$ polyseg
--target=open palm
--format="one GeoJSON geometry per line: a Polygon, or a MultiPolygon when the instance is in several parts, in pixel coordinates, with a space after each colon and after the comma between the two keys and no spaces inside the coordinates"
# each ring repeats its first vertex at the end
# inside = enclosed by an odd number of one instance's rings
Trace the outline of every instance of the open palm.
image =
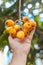
{"type": "Polygon", "coordinates": [[[35,29],[31,31],[30,35],[25,38],[24,40],[20,40],[16,38],[12,38],[10,35],[8,39],[9,40],[9,44],[13,51],[13,52],[17,53],[21,53],[28,54],[29,50],[30,52],[30,47],[32,38],[35,31],[35,29]]]}

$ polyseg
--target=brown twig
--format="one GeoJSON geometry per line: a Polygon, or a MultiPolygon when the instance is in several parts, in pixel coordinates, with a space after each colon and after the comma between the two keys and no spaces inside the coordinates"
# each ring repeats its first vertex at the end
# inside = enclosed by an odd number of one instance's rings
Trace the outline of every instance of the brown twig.
{"type": "Polygon", "coordinates": [[[21,21],[21,0],[19,0],[19,18],[21,21]]]}

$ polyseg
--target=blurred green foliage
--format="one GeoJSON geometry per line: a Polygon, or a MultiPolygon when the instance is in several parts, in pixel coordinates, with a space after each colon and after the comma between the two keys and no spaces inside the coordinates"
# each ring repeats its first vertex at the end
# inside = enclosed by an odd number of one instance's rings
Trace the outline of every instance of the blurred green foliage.
{"type": "MultiPolygon", "coordinates": [[[[8,33],[6,33],[6,31],[4,31],[5,30],[5,20],[9,19],[9,18],[15,20],[18,19],[18,14],[20,14],[18,13],[18,0],[17,0],[17,2],[15,3],[10,7],[9,8],[3,8],[4,11],[0,11],[0,50],[2,50],[4,48],[5,45],[8,45],[8,33]]],[[[40,21],[40,18],[39,15],[36,16],[34,16],[34,19],[36,22],[37,23],[36,31],[35,31],[34,37],[33,36],[32,45],[31,45],[30,53],[28,54],[28,57],[27,57],[27,65],[35,65],[34,60],[35,60],[35,54],[36,54],[35,49],[34,49],[34,44],[38,43],[38,44],[43,44],[43,22],[40,21]]],[[[4,6],[6,2],[14,2],[14,0],[4,0],[3,4],[1,5],[1,7],[4,6]]],[[[26,5],[27,3],[31,3],[32,0],[24,0],[22,1],[22,6],[23,6],[23,3],[26,2],[26,5]]],[[[32,3],[34,3],[33,5],[33,9],[35,7],[35,1],[33,0],[34,2],[32,2],[32,3]]],[[[22,10],[24,7],[22,7],[22,10]]],[[[40,0],[39,2],[42,1],[40,0]]],[[[32,11],[32,9],[30,11],[32,11]]],[[[2,9],[2,8],[0,10],[2,9]]]]}
{"type": "Polygon", "coordinates": [[[5,30],[2,35],[0,37],[0,48],[1,50],[6,46],[4,45],[8,45],[8,34],[5,30]]]}

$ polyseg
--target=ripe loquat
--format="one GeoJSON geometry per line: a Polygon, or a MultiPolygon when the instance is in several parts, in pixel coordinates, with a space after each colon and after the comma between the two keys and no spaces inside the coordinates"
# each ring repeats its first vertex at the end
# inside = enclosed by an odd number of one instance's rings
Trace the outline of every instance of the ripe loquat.
{"type": "Polygon", "coordinates": [[[32,27],[36,27],[36,22],[35,21],[31,21],[30,23],[32,27]]]}
{"type": "Polygon", "coordinates": [[[30,30],[31,26],[31,24],[27,22],[25,23],[23,24],[25,25],[23,25],[25,29],[26,29],[30,30]]]}
{"type": "Polygon", "coordinates": [[[13,27],[9,30],[9,34],[13,37],[15,37],[16,33],[16,31],[13,27]]]}
{"type": "Polygon", "coordinates": [[[9,34],[9,31],[13,28],[11,27],[7,27],[6,30],[9,34]]]}
{"type": "Polygon", "coordinates": [[[23,31],[21,30],[22,31],[18,31],[17,34],[17,38],[20,39],[24,39],[25,35],[23,31]]]}
{"type": "Polygon", "coordinates": [[[7,21],[6,19],[5,25],[9,27],[14,25],[15,24],[13,20],[9,19],[7,21]]]}
{"type": "Polygon", "coordinates": [[[23,22],[29,22],[30,21],[28,17],[26,16],[24,17],[23,18],[23,22]]]}
{"type": "Polygon", "coordinates": [[[27,35],[28,31],[28,29],[23,29],[25,36],[27,35]]]}
{"type": "Polygon", "coordinates": [[[16,31],[20,30],[20,25],[16,25],[18,24],[14,25],[14,28],[16,31]]]}

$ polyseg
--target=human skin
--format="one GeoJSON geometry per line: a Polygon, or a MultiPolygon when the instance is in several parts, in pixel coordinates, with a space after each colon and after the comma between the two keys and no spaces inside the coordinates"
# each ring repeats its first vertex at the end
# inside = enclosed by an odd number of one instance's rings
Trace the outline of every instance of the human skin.
{"type": "Polygon", "coordinates": [[[10,35],[8,39],[9,40],[9,44],[11,48],[13,51],[13,55],[10,65],[26,65],[27,57],[28,54],[30,50],[31,42],[33,37],[34,31],[35,33],[35,27],[34,30],[31,31],[30,35],[29,35],[22,40],[16,39],[18,38],[12,38],[10,35]]]}

